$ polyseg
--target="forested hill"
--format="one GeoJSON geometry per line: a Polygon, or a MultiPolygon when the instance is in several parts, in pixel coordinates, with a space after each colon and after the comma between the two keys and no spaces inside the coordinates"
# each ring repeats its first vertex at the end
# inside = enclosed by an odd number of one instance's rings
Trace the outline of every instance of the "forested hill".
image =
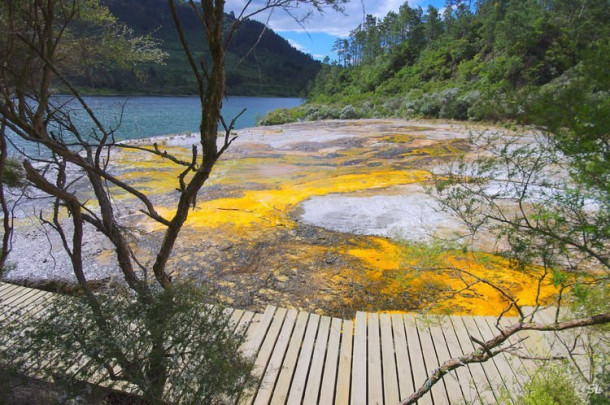
{"type": "Polygon", "coordinates": [[[348,38],[335,42],[338,61],[323,67],[309,95],[309,104],[297,110],[278,112],[266,122],[279,122],[300,119],[347,118],[384,116],[413,117],[432,117],[479,120],[522,119],[530,101],[544,98],[558,103],[560,93],[586,91],[598,97],[607,97],[607,64],[610,51],[610,8],[608,0],[480,0],[476,1],[448,0],[443,12],[431,6],[426,9],[410,7],[407,1],[398,9],[379,19],[369,15],[362,24],[352,30],[348,38]]]}
{"type": "MultiPolygon", "coordinates": [[[[134,72],[117,69],[101,72],[90,78],[82,78],[80,85],[111,92],[159,94],[196,94],[195,80],[182,50],[166,0],[103,0],[114,16],[133,29],[135,34],[140,35],[151,34],[161,41],[160,48],[169,54],[164,65],[150,64],[138,67],[138,80],[134,72]]],[[[253,95],[298,96],[319,71],[321,64],[305,54],[295,49],[284,39],[270,29],[264,30],[264,24],[249,20],[242,24],[235,36],[227,56],[227,79],[228,93],[234,95],[253,95]],[[250,52],[263,31],[263,36],[255,48],[250,52]]],[[[204,57],[206,49],[202,40],[201,25],[192,11],[185,3],[179,2],[178,8],[187,36],[194,39],[192,48],[197,58],[204,57]]],[[[227,25],[235,18],[230,15],[226,15],[227,25]]]]}

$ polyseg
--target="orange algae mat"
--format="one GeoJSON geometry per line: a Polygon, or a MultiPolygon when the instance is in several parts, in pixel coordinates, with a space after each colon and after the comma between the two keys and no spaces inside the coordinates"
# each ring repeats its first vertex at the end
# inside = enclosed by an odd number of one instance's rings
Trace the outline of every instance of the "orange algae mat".
{"type": "MultiPolygon", "coordinates": [[[[533,305],[537,299],[541,302],[548,302],[557,291],[548,276],[541,280],[541,270],[537,268],[515,269],[506,259],[486,253],[465,253],[453,251],[446,251],[426,260],[432,259],[434,265],[427,263],[419,263],[419,259],[412,256],[420,256],[422,252],[413,253],[409,246],[400,246],[386,239],[376,239],[373,247],[365,249],[352,249],[349,253],[360,258],[368,269],[367,278],[378,280],[381,294],[389,296],[407,293],[420,297],[418,309],[426,309],[434,313],[498,315],[511,304],[502,293],[486,282],[491,283],[508,293],[521,305],[533,305]]],[[[509,314],[516,315],[516,310],[512,308],[509,314]]]]}
{"type": "MultiPolygon", "coordinates": [[[[241,147],[240,153],[229,154],[215,167],[212,177],[203,189],[196,207],[191,213],[175,255],[177,272],[187,272],[196,277],[198,267],[190,264],[208,260],[211,255],[194,247],[188,255],[180,251],[181,246],[195,246],[204,240],[213,245],[227,244],[227,256],[218,259],[229,270],[215,274],[209,282],[232,286],[240,285],[239,277],[245,278],[245,291],[254,280],[271,277],[273,282],[249,292],[257,296],[250,301],[254,307],[269,304],[297,307],[335,315],[345,315],[357,310],[450,312],[458,314],[497,315],[509,307],[506,298],[485,282],[494,283],[509,293],[522,305],[535,305],[541,270],[534,268],[522,270],[513,269],[505,259],[485,253],[436,252],[433,266],[424,265],[409,244],[385,238],[324,231],[324,237],[307,235],[296,214],[300,203],[310,198],[332,193],[350,195],[361,192],[382,194],[392,187],[424,182],[430,179],[429,167],[440,159],[445,159],[460,151],[460,144],[450,139],[430,141],[404,127],[401,133],[368,134],[360,144],[338,147],[327,154],[296,147],[279,150],[257,146],[249,154],[247,145],[241,147]],[[234,258],[257,256],[242,263],[234,258]],[[295,286],[298,277],[306,281],[304,286],[295,286]]],[[[124,150],[116,157],[115,162],[122,178],[154,195],[164,196],[158,212],[170,218],[176,196],[177,176],[180,170],[170,162],[132,150],[124,150]]],[[[556,291],[548,279],[541,281],[539,300],[548,301],[556,291]]],[[[161,235],[162,227],[142,219],[140,225],[153,234],[161,235]]],[[[187,149],[173,146],[163,148],[187,158],[187,149]]],[[[233,296],[235,287],[226,290],[228,303],[244,302],[233,296]]],[[[282,136],[267,132],[266,136],[282,136]]]]}

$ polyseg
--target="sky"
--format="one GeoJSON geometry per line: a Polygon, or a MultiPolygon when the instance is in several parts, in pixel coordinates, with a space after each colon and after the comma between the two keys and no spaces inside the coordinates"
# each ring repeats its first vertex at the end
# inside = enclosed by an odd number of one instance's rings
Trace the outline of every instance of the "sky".
{"type": "MultiPolygon", "coordinates": [[[[441,9],[444,5],[446,0],[352,0],[344,6],[344,12],[340,13],[328,8],[323,13],[313,12],[302,25],[297,22],[293,16],[300,18],[308,14],[311,10],[302,4],[289,10],[289,12],[279,9],[259,14],[251,18],[265,23],[277,33],[286,39],[297,49],[305,53],[311,54],[315,58],[321,60],[326,56],[336,60],[336,55],[331,51],[334,41],[338,38],[346,38],[351,30],[361,23],[366,14],[371,14],[381,19],[390,11],[398,11],[399,7],[407,1],[411,7],[421,6],[425,10],[429,4],[441,9]]],[[[233,11],[238,16],[248,0],[226,0],[225,11],[233,11]]],[[[253,0],[246,12],[257,10],[256,2],[260,5],[265,0],[253,0]]]]}

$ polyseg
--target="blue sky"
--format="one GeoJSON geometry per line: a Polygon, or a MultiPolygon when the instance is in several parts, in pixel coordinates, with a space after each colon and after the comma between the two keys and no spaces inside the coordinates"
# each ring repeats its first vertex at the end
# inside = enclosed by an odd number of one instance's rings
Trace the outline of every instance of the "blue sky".
{"type": "MultiPolygon", "coordinates": [[[[288,12],[279,9],[269,12],[258,14],[254,18],[268,25],[276,32],[285,38],[296,48],[321,60],[327,55],[333,60],[336,55],[331,51],[334,41],[338,38],[346,38],[351,30],[361,23],[365,14],[371,14],[382,19],[391,10],[397,11],[400,6],[408,1],[409,5],[413,7],[420,6],[425,9],[429,4],[441,9],[444,5],[446,0],[351,0],[345,7],[345,13],[338,13],[330,9],[325,10],[323,14],[312,13],[302,26],[296,22],[293,16],[300,17],[307,15],[311,10],[303,6],[291,8],[288,12]]],[[[225,9],[239,14],[248,0],[227,0],[225,9]]],[[[262,0],[253,0],[245,13],[253,11],[262,0]]]]}

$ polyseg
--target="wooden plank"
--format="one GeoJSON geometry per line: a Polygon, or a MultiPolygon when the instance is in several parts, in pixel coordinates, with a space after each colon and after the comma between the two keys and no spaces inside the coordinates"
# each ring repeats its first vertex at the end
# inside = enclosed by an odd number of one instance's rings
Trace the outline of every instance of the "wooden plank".
{"type": "Polygon", "coordinates": [[[408,350],[403,317],[399,314],[394,314],[391,316],[395,347],[399,392],[400,399],[404,399],[414,392],[414,385],[412,377],[412,371],[408,350]]]}
{"type": "Polygon", "coordinates": [[[351,401],[351,405],[366,405],[367,397],[367,335],[366,313],[362,312],[357,312],[355,322],[352,364],[351,401]]]}
{"type": "MultiPolygon", "coordinates": [[[[548,349],[547,355],[560,356],[564,356],[567,354],[559,342],[559,338],[557,334],[553,332],[536,332],[542,336],[548,349]]],[[[539,322],[546,324],[551,324],[555,322],[556,316],[556,309],[552,308],[541,308],[534,314],[534,321],[539,322]]]]}
{"type": "MultiPolygon", "coordinates": [[[[415,318],[413,315],[405,314],[403,316],[407,340],[407,344],[413,376],[415,391],[423,385],[427,378],[428,374],[421,348],[415,318]]],[[[432,404],[433,400],[431,393],[428,393],[418,401],[418,404],[432,404]]]]}
{"type": "MultiPolygon", "coordinates": [[[[519,353],[532,358],[540,357],[539,358],[547,357],[551,353],[551,349],[542,331],[522,331],[516,334],[516,338],[523,340],[523,350],[519,353]]],[[[529,322],[540,321],[540,315],[538,315],[538,310],[542,311],[545,308],[529,307],[522,307],[522,310],[525,316],[525,322],[529,322]]],[[[528,359],[524,359],[523,363],[530,374],[530,378],[534,376],[540,366],[544,365],[543,361],[528,359]]],[[[509,323],[503,320],[502,319],[501,324],[507,325],[509,323]]]]}
{"type": "Polygon", "coordinates": [[[38,289],[29,288],[17,285],[5,283],[2,290],[0,292],[0,306],[4,306],[6,310],[12,310],[13,307],[20,306],[20,302],[21,302],[27,298],[43,293],[48,293],[38,289]]]}
{"type": "Polygon", "coordinates": [[[286,317],[272,355],[261,383],[260,389],[258,390],[254,404],[259,405],[267,404],[270,402],[274,387],[279,374],[286,351],[295,325],[298,312],[292,309],[287,312],[286,317]]]}
{"type": "MultiPolygon", "coordinates": [[[[496,368],[506,390],[506,395],[510,398],[506,398],[506,402],[514,402],[515,396],[519,393],[521,388],[513,371],[508,361],[502,352],[486,362],[486,365],[493,369],[491,363],[492,361],[496,368]]],[[[478,328],[482,341],[486,341],[492,339],[494,336],[493,332],[488,328],[487,323],[482,317],[475,316],[471,317],[478,328]]]]}
{"type": "MultiPolygon", "coordinates": [[[[530,354],[526,347],[524,342],[519,342],[519,335],[515,334],[508,338],[508,343],[514,346],[514,351],[507,353],[507,357],[513,364],[513,369],[520,377],[522,381],[522,385],[530,379],[537,368],[536,364],[533,360],[522,358],[530,355],[530,354]]],[[[517,318],[510,318],[502,317],[499,322],[500,327],[505,328],[510,326],[517,322],[517,318]]],[[[497,330],[496,325],[497,319],[493,317],[485,317],[492,331],[496,332],[497,330]]]]}
{"type": "Polygon", "coordinates": [[[12,283],[4,282],[0,281],[0,297],[1,295],[1,291],[2,291],[7,288],[13,285],[12,283]]]}
{"type": "Polygon", "coordinates": [[[309,314],[305,312],[300,312],[297,317],[297,321],[292,334],[286,356],[283,362],[279,377],[272,397],[271,404],[277,405],[284,404],[286,401],[295,369],[301,345],[306,328],[309,314]]]}
{"type": "Polygon", "coordinates": [[[244,311],[244,312],[237,325],[234,332],[235,333],[245,334],[249,328],[250,325],[255,314],[253,312],[249,311],[244,311]]]}
{"type": "Polygon", "coordinates": [[[11,303],[13,302],[21,296],[30,294],[36,291],[35,289],[27,288],[20,286],[15,286],[15,288],[4,294],[4,299],[3,303],[6,304],[12,305],[11,303]]]}
{"type": "MultiPolygon", "coordinates": [[[[260,387],[255,394],[243,399],[243,403],[267,404],[300,403],[326,403],[349,404],[351,395],[352,403],[394,403],[414,392],[414,378],[421,383],[430,371],[446,359],[479,348],[468,339],[468,329],[477,339],[485,340],[496,333],[494,317],[452,317],[445,325],[425,324],[410,315],[368,314],[358,312],[354,329],[354,322],[268,307],[263,315],[248,311],[227,309],[227,314],[236,331],[246,332],[247,337],[242,350],[257,354],[255,366],[262,378],[260,387]]],[[[477,391],[484,402],[495,402],[495,392],[484,389],[490,381],[501,381],[514,393],[527,379],[527,372],[532,373],[535,362],[501,354],[483,366],[475,364],[455,370],[433,389],[432,393],[418,403],[440,403],[476,400],[477,391]],[[474,388],[467,384],[472,380],[485,383],[474,388]]],[[[47,300],[55,294],[0,282],[0,306],[5,314],[13,308],[21,313],[34,315],[45,309],[47,300]]],[[[549,322],[553,320],[552,309],[536,314],[535,320],[549,322]]],[[[561,349],[554,340],[534,332],[548,352],[547,338],[557,351],[561,349]]],[[[103,384],[110,383],[103,369],[91,378],[103,384]]],[[[65,366],[74,371],[86,363],[88,359],[81,358],[65,366]]],[[[32,372],[43,372],[44,364],[33,364],[32,372]]],[[[529,354],[531,349],[529,345],[523,349],[529,354]]],[[[53,362],[48,358],[43,363],[53,362]]],[[[509,343],[517,341],[515,336],[509,343]]]]}
{"type": "MultiPolygon", "coordinates": [[[[1,303],[0,319],[3,320],[10,316],[12,325],[16,328],[22,326],[22,330],[26,325],[22,325],[31,319],[29,318],[38,314],[46,307],[46,304],[50,298],[45,298],[52,294],[46,293],[39,296],[40,297],[26,306],[15,308],[9,312],[1,303]]],[[[13,336],[12,338],[0,343],[0,351],[8,350],[20,341],[19,336],[13,336]]],[[[34,356],[34,354],[30,354],[29,356],[34,356]]],[[[23,360],[27,360],[27,356],[26,358],[23,360]]]]}
{"type": "Polygon", "coordinates": [[[229,322],[229,329],[233,331],[234,332],[236,331],[239,324],[239,322],[242,317],[244,313],[244,311],[240,309],[235,309],[231,315],[229,322]]]}
{"type": "Polygon", "coordinates": [[[24,291],[23,287],[22,287],[14,285],[13,286],[8,288],[7,290],[3,292],[0,303],[2,304],[6,304],[10,302],[12,297],[13,298],[19,295],[24,293],[24,291]]]}
{"type": "MultiPolygon", "coordinates": [[[[272,353],[287,311],[285,308],[279,308],[274,312],[271,324],[265,336],[255,361],[252,373],[258,379],[262,379],[263,376],[272,353]]],[[[253,402],[258,386],[257,387],[243,394],[239,402],[242,405],[248,405],[253,402]]]]}
{"type": "Polygon", "coordinates": [[[13,307],[15,306],[19,306],[21,302],[32,296],[34,296],[38,294],[40,290],[21,288],[15,293],[1,302],[1,305],[13,307]]]}
{"type": "Polygon", "coordinates": [[[380,340],[379,317],[377,313],[368,313],[368,354],[367,358],[368,382],[368,404],[374,405],[383,404],[383,380],[382,375],[381,352],[380,340]]]}
{"type": "MultiPolygon", "coordinates": [[[[480,398],[483,403],[496,403],[497,401],[493,390],[483,368],[480,363],[472,363],[468,365],[473,379],[471,383],[474,384],[480,398]]],[[[473,352],[475,349],[470,339],[469,334],[462,320],[462,317],[456,316],[451,316],[450,318],[460,345],[462,352],[466,354],[473,352]]]]}
{"type": "Polygon", "coordinates": [[[6,283],[2,283],[2,287],[0,290],[0,298],[4,298],[3,297],[7,292],[11,291],[16,288],[17,288],[21,287],[16,285],[17,284],[6,283]]]}
{"type": "MultiPolygon", "coordinates": [[[[474,385],[474,379],[468,366],[464,367],[461,367],[454,370],[459,381],[461,391],[465,399],[466,403],[474,403],[481,402],[478,396],[478,393],[474,385]]],[[[444,317],[442,322],[442,332],[449,351],[449,355],[453,358],[458,357],[464,354],[460,345],[450,318],[448,317],[444,317]]]]}
{"type": "Polygon", "coordinates": [[[331,318],[324,315],[321,319],[317,335],[310,368],[305,391],[304,403],[308,404],[309,403],[313,404],[318,403],[318,398],[320,390],[321,381],[326,351],[330,329],[331,318]]]}
{"type": "MultiPolygon", "coordinates": [[[[498,358],[496,356],[483,363],[481,363],[489,381],[495,390],[496,388],[501,389],[503,385],[506,389],[504,378],[500,372],[501,368],[497,366],[496,362],[498,358]]],[[[484,342],[485,338],[478,326],[474,316],[462,316],[462,320],[469,334],[480,342],[484,342]]],[[[481,345],[473,341],[473,345],[475,349],[480,349],[481,345]]]]}
{"type": "Polygon", "coordinates": [[[337,386],[335,400],[335,405],[345,405],[349,404],[351,388],[350,384],[351,380],[352,348],[353,350],[353,322],[349,320],[345,320],[343,323],[341,338],[341,344],[337,377],[337,386]]]}
{"type": "MultiPolygon", "coordinates": [[[[446,361],[452,358],[448,349],[447,343],[442,328],[442,318],[438,317],[434,317],[428,328],[432,342],[435,348],[439,364],[441,365],[446,361]]],[[[458,403],[465,402],[458,377],[456,371],[454,370],[444,375],[443,380],[448,398],[450,403],[458,403]]]]}
{"type": "Polygon", "coordinates": [[[19,307],[25,310],[33,303],[50,293],[45,293],[45,291],[39,290],[35,290],[34,294],[31,294],[26,297],[28,298],[23,299],[16,303],[19,307]]]}
{"type": "MultiPolygon", "coordinates": [[[[543,357],[548,356],[551,351],[551,349],[545,337],[543,332],[535,331],[523,331],[518,334],[519,338],[525,339],[524,342],[526,348],[532,357],[543,357]]],[[[535,307],[526,307],[522,308],[526,316],[526,321],[534,320],[532,321],[537,321],[540,319],[538,314],[533,314],[535,307]]],[[[539,311],[543,311],[541,307],[539,311]]]]}
{"type": "MultiPolygon", "coordinates": [[[[501,391],[507,389],[507,384],[502,373],[509,370],[503,370],[497,365],[498,357],[496,356],[485,362],[480,363],[484,370],[491,387],[492,388],[497,399],[501,397],[501,391]]],[[[462,316],[461,319],[469,333],[469,335],[481,342],[485,342],[485,338],[482,334],[473,316],[462,316]]],[[[474,349],[477,350],[481,348],[479,344],[471,340],[474,349]]]]}
{"type": "MultiPolygon", "coordinates": [[[[523,365],[520,359],[505,352],[498,355],[500,361],[496,364],[500,367],[507,367],[511,371],[503,375],[512,387],[509,392],[514,395],[521,393],[521,388],[527,381],[527,375],[522,369],[523,365]]],[[[499,330],[492,326],[497,320],[497,318],[490,316],[480,316],[475,318],[475,319],[485,339],[488,340],[495,336],[501,334],[499,330]]],[[[509,338],[502,346],[507,347],[511,345],[512,339],[509,338]]]]}
{"type": "Polygon", "coordinates": [[[246,340],[243,346],[244,355],[247,357],[255,356],[258,352],[267,333],[269,327],[272,323],[276,307],[268,305],[257,326],[252,325],[248,330],[246,340]]]}
{"type": "Polygon", "coordinates": [[[277,308],[273,316],[272,322],[267,332],[263,343],[258,354],[256,363],[255,364],[254,372],[262,374],[270,358],[277,339],[287,311],[285,308],[277,308]]]}
{"type": "MultiPolygon", "coordinates": [[[[10,315],[13,326],[18,327],[25,328],[25,323],[30,321],[30,318],[37,315],[46,310],[48,301],[55,297],[52,293],[45,293],[41,295],[39,299],[27,306],[21,307],[16,307],[9,311],[3,310],[6,308],[0,302],[0,307],[4,308],[0,315],[0,320],[10,315]]],[[[14,337],[2,343],[0,346],[3,350],[8,350],[20,341],[19,335],[14,337]]],[[[31,353],[22,360],[27,362],[30,356],[31,357],[36,355],[31,353]]],[[[66,309],[62,309],[64,312],[66,309]]]]}
{"type": "MultiPolygon", "coordinates": [[[[102,386],[108,388],[113,388],[116,382],[111,380],[107,371],[102,365],[95,372],[95,378],[87,381],[95,385],[102,386]]],[[[118,374],[122,369],[116,364],[112,369],[115,374],[118,374]]]]}
{"type": "Polygon", "coordinates": [[[46,301],[51,300],[56,298],[56,294],[49,292],[41,290],[40,298],[45,300],[46,301]]]}
{"type": "MultiPolygon", "coordinates": [[[[420,318],[415,318],[415,320],[419,334],[420,342],[422,348],[422,352],[428,373],[428,376],[434,370],[440,366],[436,355],[435,346],[432,340],[431,334],[427,325],[427,321],[420,318]]],[[[431,391],[435,404],[448,404],[449,401],[445,386],[444,381],[439,381],[438,383],[432,386],[431,391]]]]}
{"type": "Polygon", "coordinates": [[[0,300],[2,297],[3,290],[4,291],[12,286],[13,284],[8,283],[0,282],[0,300]]]}
{"type": "Polygon", "coordinates": [[[28,312],[28,304],[37,300],[44,296],[43,292],[39,290],[27,289],[26,294],[16,294],[16,293],[2,301],[0,301],[0,308],[2,308],[2,312],[0,312],[0,319],[5,319],[10,316],[20,318],[28,312]]]}
{"type": "Polygon", "coordinates": [[[18,317],[17,324],[21,324],[26,321],[28,317],[35,316],[40,316],[48,309],[49,303],[57,297],[51,293],[45,292],[36,299],[26,305],[22,306],[18,308],[17,312],[13,311],[11,312],[13,315],[18,317]]]}
{"type": "MultiPolygon", "coordinates": [[[[234,308],[226,307],[227,308],[223,308],[222,312],[225,317],[229,320],[229,325],[233,314],[235,311],[235,309],[234,308]]],[[[214,306],[211,306],[210,310],[214,309],[214,306]]]]}
{"type": "MultiPolygon", "coordinates": [[[[572,365],[578,367],[583,374],[592,379],[594,377],[591,372],[591,365],[588,354],[587,346],[590,345],[586,334],[581,333],[582,327],[566,331],[546,332],[543,333],[551,349],[551,355],[567,357],[571,361],[572,365]]],[[[552,324],[557,321],[561,321],[562,315],[565,315],[565,309],[558,314],[556,306],[551,308],[547,308],[537,313],[540,321],[547,324],[552,324]]]]}
{"type": "Polygon", "coordinates": [[[287,402],[286,403],[291,405],[300,404],[302,400],[306,384],[307,377],[314,347],[315,339],[317,332],[320,319],[320,316],[316,314],[311,314],[309,320],[303,341],[292,383],[290,389],[287,402]]]}
{"type": "Polygon", "coordinates": [[[339,347],[341,336],[342,320],[337,318],[333,318],[331,323],[328,344],[326,357],[324,367],[324,371],[320,393],[319,404],[331,404],[334,402],[335,386],[337,379],[337,370],[339,358],[339,347]]]}
{"type": "Polygon", "coordinates": [[[551,323],[555,323],[555,322],[557,315],[557,309],[554,307],[546,307],[544,308],[539,308],[539,310],[535,313],[534,317],[534,321],[551,324],[551,323]]]}
{"type": "Polygon", "coordinates": [[[381,335],[382,362],[383,368],[383,379],[384,403],[389,404],[397,404],[400,400],[397,373],[397,369],[391,319],[390,315],[386,313],[387,314],[380,314],[379,319],[381,335]]]}
{"type": "Polygon", "coordinates": [[[233,322],[235,311],[235,309],[229,307],[222,309],[222,313],[225,318],[227,322],[226,327],[227,330],[233,331],[236,325],[236,322],[233,322]]]}

